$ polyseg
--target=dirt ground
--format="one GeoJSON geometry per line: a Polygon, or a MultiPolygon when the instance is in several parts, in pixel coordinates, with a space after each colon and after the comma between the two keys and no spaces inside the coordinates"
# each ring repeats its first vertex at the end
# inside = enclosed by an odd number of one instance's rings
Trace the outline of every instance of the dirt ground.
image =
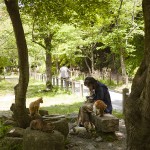
{"type": "MultiPolygon", "coordinates": [[[[67,141],[68,143],[66,147],[66,150],[125,150],[126,140],[126,132],[124,122],[123,120],[120,120],[119,127],[119,131],[116,131],[117,140],[113,141],[107,141],[103,140],[101,136],[94,138],[95,137],[90,138],[87,136],[82,137],[78,135],[74,135],[70,134],[69,133],[67,141]]],[[[9,94],[4,97],[5,96],[0,96],[1,101],[2,100],[0,108],[0,110],[4,110],[2,111],[0,111],[0,116],[7,116],[9,117],[13,114],[9,111],[8,111],[12,102],[14,102],[14,95],[11,94],[10,96],[9,94]]],[[[72,96],[71,98],[69,97],[65,98],[65,101],[66,103],[70,103],[70,98],[72,103],[73,102],[72,99],[78,100],[76,99],[79,99],[73,95],[73,99],[72,96]]],[[[47,105],[49,106],[50,104],[48,103],[51,102],[52,104],[50,105],[54,105],[53,104],[52,102],[57,102],[45,98],[45,102],[43,106],[47,105]]],[[[118,87],[120,88],[116,88],[115,90],[121,92],[124,87],[118,87]]],[[[80,103],[83,100],[79,100],[80,103]]],[[[58,101],[59,104],[62,102],[58,101]]],[[[28,105],[29,101],[30,103],[30,99],[27,104],[28,105]]],[[[58,97],[58,99],[62,99],[60,98],[58,97]]],[[[64,100],[62,100],[63,101],[64,103],[64,100]]]]}
{"type": "Polygon", "coordinates": [[[104,139],[100,136],[96,138],[92,137],[93,138],[90,138],[87,136],[82,137],[78,135],[73,135],[69,134],[68,139],[68,143],[69,143],[66,148],[66,149],[71,150],[125,150],[126,140],[126,131],[124,123],[124,120],[121,119],[119,122],[119,131],[116,131],[115,134],[117,139],[113,141],[109,141],[103,140],[104,139]]]}
{"type": "MultiPolygon", "coordinates": [[[[99,135],[95,136],[92,135],[88,133],[87,134],[83,136],[84,135],[75,134],[71,134],[71,131],[69,134],[67,139],[67,143],[65,149],[68,150],[125,150],[126,142],[126,131],[124,121],[125,120],[121,119],[119,121],[119,131],[116,131],[115,134],[116,139],[114,140],[107,140],[103,139],[103,137],[99,135]]],[[[1,117],[3,115],[9,117],[13,114],[9,111],[0,111],[1,113],[0,112],[1,117]]],[[[70,132],[74,123],[69,123],[69,124],[70,132]]]]}
{"type": "Polygon", "coordinates": [[[109,141],[103,140],[103,138],[101,136],[89,138],[88,136],[82,137],[78,135],[75,135],[69,134],[68,139],[68,143],[69,143],[66,148],[66,149],[71,150],[125,150],[126,140],[126,131],[124,121],[122,118],[119,122],[119,131],[117,131],[115,132],[116,138],[116,140],[107,140],[109,141]]]}

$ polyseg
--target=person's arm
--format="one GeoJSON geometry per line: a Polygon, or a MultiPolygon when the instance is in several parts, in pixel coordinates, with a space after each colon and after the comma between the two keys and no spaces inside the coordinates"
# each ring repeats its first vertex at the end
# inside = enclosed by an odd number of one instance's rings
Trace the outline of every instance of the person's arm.
{"type": "Polygon", "coordinates": [[[67,70],[68,72],[72,72],[71,71],[68,67],[67,70]]]}
{"type": "Polygon", "coordinates": [[[95,100],[104,100],[104,91],[102,86],[99,86],[95,91],[94,101],[95,100]]]}

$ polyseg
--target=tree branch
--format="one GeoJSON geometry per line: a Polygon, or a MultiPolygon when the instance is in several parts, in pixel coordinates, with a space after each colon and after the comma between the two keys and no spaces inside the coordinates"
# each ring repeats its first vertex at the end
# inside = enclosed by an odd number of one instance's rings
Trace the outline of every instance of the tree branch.
{"type": "Polygon", "coordinates": [[[123,0],[121,0],[121,1],[118,11],[118,16],[116,18],[116,25],[118,28],[119,23],[118,22],[121,10],[122,6],[123,0]]]}
{"type": "Polygon", "coordinates": [[[32,42],[33,42],[39,45],[45,49],[46,49],[46,46],[45,46],[40,42],[35,41],[34,31],[35,21],[35,17],[33,22],[32,29],[32,42]]]}

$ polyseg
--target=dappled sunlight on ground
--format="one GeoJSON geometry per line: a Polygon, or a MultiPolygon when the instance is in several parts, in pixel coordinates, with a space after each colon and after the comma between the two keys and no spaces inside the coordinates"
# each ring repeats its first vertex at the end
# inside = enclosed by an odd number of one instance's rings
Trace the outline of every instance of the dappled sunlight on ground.
{"type": "MultiPolygon", "coordinates": [[[[42,107],[46,107],[59,104],[72,104],[76,102],[82,102],[86,99],[81,97],[81,96],[76,95],[60,94],[62,95],[57,95],[53,97],[43,97],[43,101],[45,101],[41,104],[39,105],[42,107]]],[[[0,110],[10,110],[10,108],[11,104],[15,102],[15,96],[12,94],[6,94],[8,95],[0,96],[0,110]]],[[[29,104],[33,101],[37,100],[40,97],[35,97],[37,98],[28,98],[26,101],[26,107],[29,107],[29,104]]]]}
{"type": "MultiPolygon", "coordinates": [[[[79,96],[75,95],[61,94],[63,95],[59,95],[52,97],[43,97],[43,103],[40,104],[41,107],[46,107],[59,104],[72,104],[76,102],[83,102],[85,99],[79,96]]],[[[27,99],[27,105],[26,103],[27,107],[28,107],[30,103],[31,102],[37,99],[33,98],[29,98],[31,99],[27,99]]]]}
{"type": "Polygon", "coordinates": [[[11,104],[15,102],[15,96],[11,94],[7,94],[3,96],[0,96],[0,110],[10,110],[10,108],[11,104]]]}

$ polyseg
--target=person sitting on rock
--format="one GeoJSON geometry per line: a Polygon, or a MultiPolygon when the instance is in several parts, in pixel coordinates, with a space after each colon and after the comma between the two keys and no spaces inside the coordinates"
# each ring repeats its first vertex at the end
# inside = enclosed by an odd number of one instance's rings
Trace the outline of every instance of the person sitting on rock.
{"type": "Polygon", "coordinates": [[[85,101],[81,107],[80,106],[78,117],[78,125],[80,126],[84,126],[85,122],[91,122],[91,113],[93,110],[93,103],[97,100],[102,100],[107,106],[104,112],[106,113],[110,113],[111,114],[113,109],[112,106],[110,95],[108,89],[106,85],[96,80],[95,78],[91,77],[86,77],[84,81],[84,85],[88,87],[90,92],[90,96],[87,96],[87,101],[85,101]]]}

